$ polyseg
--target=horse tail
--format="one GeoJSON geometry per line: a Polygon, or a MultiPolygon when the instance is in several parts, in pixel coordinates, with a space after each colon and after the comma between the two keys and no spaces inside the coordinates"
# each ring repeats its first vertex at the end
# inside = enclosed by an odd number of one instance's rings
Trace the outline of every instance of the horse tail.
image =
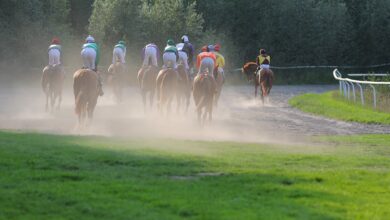
{"type": "Polygon", "coordinates": [[[201,110],[202,107],[206,105],[206,100],[207,102],[206,97],[207,96],[202,95],[204,96],[201,96],[199,101],[196,107],[198,111],[201,110]]]}
{"type": "Polygon", "coordinates": [[[200,79],[200,84],[198,88],[200,90],[198,95],[200,96],[197,107],[198,111],[199,110],[203,107],[208,105],[210,102],[210,98],[211,98],[213,94],[209,94],[213,92],[213,82],[211,81],[212,79],[206,77],[202,79],[200,79]]]}

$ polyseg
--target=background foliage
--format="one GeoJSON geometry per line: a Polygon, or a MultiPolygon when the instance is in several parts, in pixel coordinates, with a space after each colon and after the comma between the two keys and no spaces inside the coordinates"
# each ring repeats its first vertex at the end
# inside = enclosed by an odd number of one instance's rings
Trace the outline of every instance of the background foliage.
{"type": "Polygon", "coordinates": [[[109,63],[112,46],[121,39],[128,41],[129,59],[136,64],[140,61],[139,52],[146,43],[155,42],[162,48],[169,37],[178,41],[183,34],[188,34],[198,50],[203,45],[217,42],[222,43],[222,49],[227,59],[229,67],[239,67],[246,61],[254,60],[260,48],[266,48],[272,56],[272,64],[276,66],[299,65],[367,65],[389,62],[388,51],[390,44],[390,1],[382,0],[255,0],[213,0],[88,0],[1,0],[0,8],[0,63],[40,67],[47,63],[47,47],[53,35],[61,36],[64,47],[64,63],[78,65],[77,54],[86,35],[92,32],[102,46],[103,56],[102,64],[109,63]]]}

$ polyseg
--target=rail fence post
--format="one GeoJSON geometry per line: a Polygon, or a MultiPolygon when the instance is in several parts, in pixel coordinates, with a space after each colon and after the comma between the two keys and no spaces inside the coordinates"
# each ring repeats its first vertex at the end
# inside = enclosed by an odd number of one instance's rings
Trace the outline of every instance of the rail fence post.
{"type": "Polygon", "coordinates": [[[339,80],[339,85],[340,95],[342,95],[342,81],[339,80]]]}
{"type": "Polygon", "coordinates": [[[352,87],[353,95],[353,99],[355,103],[356,101],[356,97],[354,83],[352,82],[350,82],[352,87]]]}
{"type": "Polygon", "coordinates": [[[359,84],[361,83],[357,83],[358,87],[359,85],[360,91],[361,101],[362,105],[365,105],[364,101],[364,97],[362,85],[359,84]]]}
{"type": "Polygon", "coordinates": [[[376,100],[376,91],[375,87],[371,84],[369,84],[370,86],[373,90],[373,100],[374,98],[373,103],[375,109],[377,105],[376,100]]]}

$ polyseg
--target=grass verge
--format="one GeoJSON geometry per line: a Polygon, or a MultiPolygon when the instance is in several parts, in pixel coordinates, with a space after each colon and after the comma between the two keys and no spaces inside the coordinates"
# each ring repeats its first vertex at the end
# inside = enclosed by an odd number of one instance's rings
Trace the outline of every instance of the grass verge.
{"type": "Polygon", "coordinates": [[[336,91],[326,92],[328,93],[318,94],[304,94],[293,98],[289,100],[290,105],[299,109],[303,111],[336,119],[347,121],[364,123],[375,124],[390,124],[390,113],[376,111],[371,108],[362,106],[361,105],[345,101],[344,99],[338,98],[336,91]]]}
{"type": "Polygon", "coordinates": [[[390,214],[390,148],[390,135],[347,137],[327,137],[320,139],[328,146],[285,146],[261,144],[247,144],[228,142],[206,142],[196,141],[116,139],[97,137],[80,137],[6,132],[2,131],[0,137],[0,219],[218,219],[387,219],[390,214]]]}

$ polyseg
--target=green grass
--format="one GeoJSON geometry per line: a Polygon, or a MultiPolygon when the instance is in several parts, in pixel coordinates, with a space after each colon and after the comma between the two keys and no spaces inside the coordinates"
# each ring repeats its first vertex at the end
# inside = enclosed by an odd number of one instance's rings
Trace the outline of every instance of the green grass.
{"type": "Polygon", "coordinates": [[[3,131],[0,135],[0,219],[7,219],[388,219],[390,215],[390,135],[361,136],[357,137],[327,137],[317,140],[315,146],[286,146],[262,144],[247,144],[227,142],[211,142],[170,140],[114,139],[99,137],[79,137],[7,132],[3,131]]]}
{"type": "Polygon", "coordinates": [[[365,107],[358,104],[353,103],[346,101],[342,98],[338,98],[336,90],[331,92],[320,94],[304,94],[290,99],[289,104],[303,111],[336,119],[355,122],[375,124],[390,124],[390,113],[384,112],[376,111],[369,107],[365,107]]]}

